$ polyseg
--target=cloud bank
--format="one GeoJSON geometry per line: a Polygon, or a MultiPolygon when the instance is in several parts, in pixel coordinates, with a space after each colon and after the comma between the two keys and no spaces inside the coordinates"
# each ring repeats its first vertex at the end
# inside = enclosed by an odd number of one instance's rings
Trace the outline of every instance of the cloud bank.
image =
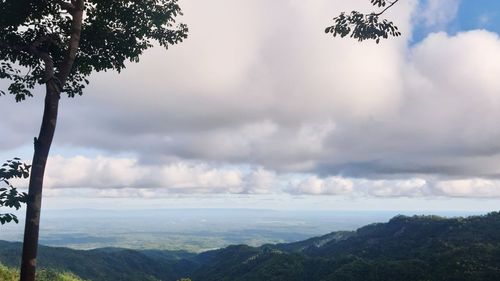
{"type": "MultiPolygon", "coordinates": [[[[65,151],[82,150],[98,151],[107,157],[77,156],[75,152],[51,158],[46,184],[52,189],[83,187],[109,190],[143,190],[145,195],[153,189],[167,193],[260,193],[279,192],[320,195],[351,194],[386,197],[415,196],[499,197],[498,178],[500,174],[500,130],[497,124],[500,119],[500,40],[497,34],[482,29],[454,34],[430,33],[422,41],[410,44],[415,22],[426,21],[430,27],[445,24],[456,14],[457,1],[430,1],[422,13],[416,1],[405,1],[387,14],[402,28],[404,37],[387,40],[378,45],[331,38],[321,32],[340,11],[356,9],[363,11],[370,9],[365,0],[353,1],[329,0],[303,1],[286,0],[272,1],[215,0],[207,1],[183,0],[184,22],[190,25],[190,37],[186,42],[167,51],[155,48],[146,53],[139,64],[130,64],[124,73],[100,73],[93,76],[84,96],[73,100],[63,99],[55,145],[65,151]]],[[[0,139],[0,149],[10,152],[29,145],[38,126],[41,98],[16,105],[3,99],[0,108],[4,113],[0,128],[5,137],[0,139]]]]}
{"type": "MultiPolygon", "coordinates": [[[[404,179],[368,179],[333,176],[321,178],[313,174],[295,173],[279,174],[261,167],[242,167],[211,165],[199,162],[182,162],[154,165],[145,165],[132,158],[114,158],[99,156],[92,158],[81,156],[66,158],[59,155],[49,158],[49,167],[45,179],[46,195],[51,196],[74,196],[75,192],[88,196],[110,198],[132,197],[151,198],[169,197],[176,194],[264,194],[312,195],[345,196],[355,198],[420,198],[443,197],[470,198],[500,198],[500,180],[480,178],[466,179],[442,179],[423,176],[404,179]]],[[[26,187],[28,181],[18,181],[14,183],[20,187],[26,187]]]]}

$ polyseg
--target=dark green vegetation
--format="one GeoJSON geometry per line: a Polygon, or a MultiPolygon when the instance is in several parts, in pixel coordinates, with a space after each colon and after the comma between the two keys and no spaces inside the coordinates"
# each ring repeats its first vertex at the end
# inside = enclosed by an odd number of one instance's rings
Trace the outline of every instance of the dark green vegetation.
{"type": "Polygon", "coordinates": [[[57,123],[60,97],[63,93],[71,97],[82,94],[88,78],[93,72],[112,70],[121,71],[127,61],[138,62],[141,53],[157,44],[165,48],[182,41],[187,37],[187,26],[183,24],[176,24],[175,18],[182,13],[176,0],[128,0],[116,1],[88,0],[54,1],[2,0],[0,6],[0,79],[8,81],[8,89],[0,91],[0,95],[12,94],[18,102],[32,96],[36,85],[45,85],[45,98],[43,115],[39,135],[34,140],[34,151],[28,191],[25,230],[20,278],[23,281],[34,281],[35,278],[44,174],[57,123]]]}
{"type": "MultiPolygon", "coordinates": [[[[351,281],[399,280],[412,281],[451,280],[456,281],[463,280],[500,281],[500,213],[492,213],[484,216],[447,219],[435,216],[398,216],[385,223],[368,225],[352,232],[336,232],[299,242],[282,244],[271,244],[260,247],[251,247],[243,245],[231,246],[223,249],[205,252],[197,255],[184,252],[152,251],[138,251],[110,248],[82,251],[59,248],[42,247],[40,253],[40,265],[62,271],[70,271],[85,279],[94,280],[177,280],[187,276],[194,281],[226,280],[237,281],[265,280],[308,281],[346,280],[351,281]]],[[[0,262],[9,266],[18,266],[20,252],[20,244],[0,242],[0,262]]]]}
{"type": "Polygon", "coordinates": [[[13,158],[15,159],[5,161],[0,168],[0,224],[2,225],[6,223],[12,222],[18,223],[17,215],[10,213],[1,213],[2,208],[12,208],[19,210],[22,203],[26,203],[27,193],[18,192],[16,188],[12,185],[10,181],[17,178],[26,178],[29,176],[29,172],[30,166],[21,162],[19,158],[13,158]]]}
{"type": "Polygon", "coordinates": [[[349,36],[352,38],[356,39],[360,42],[366,40],[374,40],[378,44],[381,39],[386,39],[390,36],[399,37],[401,33],[396,25],[391,21],[384,19],[380,19],[380,16],[396,4],[400,0],[387,1],[389,0],[370,0],[371,4],[381,10],[378,12],[373,12],[366,14],[357,11],[353,11],[348,14],[344,12],[333,19],[334,23],[333,25],[326,28],[324,33],[331,34],[335,37],[344,37],[349,36]]]}
{"type": "MultiPolygon", "coordinates": [[[[85,281],[71,273],[63,272],[59,272],[52,270],[42,270],[37,273],[36,278],[37,281],[85,281]]],[[[19,271],[5,267],[0,264],[0,281],[19,281],[19,271]]]]}
{"type": "Polygon", "coordinates": [[[181,10],[176,0],[143,0],[109,1],[94,0],[84,1],[47,1],[5,0],[0,2],[0,78],[11,82],[7,89],[0,89],[0,95],[13,94],[17,102],[33,96],[36,84],[47,84],[54,79],[58,94],[63,93],[71,97],[82,95],[84,87],[88,84],[87,78],[94,72],[111,70],[122,71],[128,61],[137,62],[144,51],[156,44],[166,48],[183,41],[187,36],[187,25],[177,24],[175,18],[181,14],[181,10]]]}
{"type": "MultiPolygon", "coordinates": [[[[72,272],[83,278],[98,281],[121,280],[125,281],[154,280],[175,280],[184,277],[181,273],[188,272],[192,269],[198,266],[193,260],[196,255],[185,252],[153,251],[154,250],[138,251],[115,248],[103,248],[86,251],[74,250],[66,248],[60,248],[39,246],[39,255],[38,266],[42,268],[48,268],[60,271],[67,271],[72,272]]],[[[10,267],[17,268],[20,261],[21,243],[0,242],[0,263],[10,267]]]]}

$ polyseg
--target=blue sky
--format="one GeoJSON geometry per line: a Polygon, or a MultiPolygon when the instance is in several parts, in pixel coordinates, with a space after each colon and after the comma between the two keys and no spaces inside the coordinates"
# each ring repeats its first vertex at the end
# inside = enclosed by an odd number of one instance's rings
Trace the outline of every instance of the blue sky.
{"type": "MultiPolygon", "coordinates": [[[[426,37],[429,32],[444,31],[450,34],[455,34],[460,32],[479,29],[483,29],[498,33],[500,30],[500,4],[498,1],[484,0],[459,0],[457,1],[442,1],[445,2],[457,2],[457,7],[456,12],[454,17],[450,17],[448,22],[434,26],[430,26],[423,21],[418,22],[413,40],[416,42],[420,41],[426,37]]],[[[432,5],[433,0],[422,0],[420,5],[425,6],[432,5]]],[[[447,4],[449,8],[451,5],[447,4]]],[[[452,6],[451,9],[455,9],[452,6]]]]}
{"type": "MultiPolygon", "coordinates": [[[[167,50],[155,48],[145,53],[139,64],[130,64],[122,74],[110,73],[94,74],[83,97],[61,99],[60,119],[47,171],[44,208],[116,207],[155,208],[202,207],[359,210],[443,210],[488,211],[497,208],[500,198],[500,130],[497,125],[500,115],[500,68],[496,62],[500,60],[500,2],[483,0],[429,0],[425,2],[402,1],[387,14],[403,31],[402,38],[392,38],[379,44],[332,38],[322,32],[336,14],[352,9],[370,11],[369,1],[317,0],[313,1],[213,0],[209,4],[195,0],[183,0],[184,20],[191,28],[188,41],[167,50]]],[[[31,100],[18,104],[1,96],[0,111],[5,113],[0,128],[6,137],[0,138],[0,158],[7,159],[18,155],[27,160],[31,157],[32,140],[38,129],[42,100],[42,91],[31,100]]]]}
{"type": "Polygon", "coordinates": [[[499,11],[500,5],[497,1],[481,0],[461,0],[457,16],[448,29],[449,32],[453,32],[476,29],[485,29],[498,33],[500,30],[500,16],[499,11]]]}

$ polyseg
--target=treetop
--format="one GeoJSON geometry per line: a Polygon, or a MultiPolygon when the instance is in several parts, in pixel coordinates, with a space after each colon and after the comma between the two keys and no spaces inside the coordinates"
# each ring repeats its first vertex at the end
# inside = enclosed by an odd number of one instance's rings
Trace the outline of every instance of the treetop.
{"type": "Polygon", "coordinates": [[[63,84],[62,91],[71,97],[82,94],[83,89],[88,82],[87,78],[93,71],[122,70],[127,61],[137,62],[141,54],[156,43],[166,48],[187,38],[187,25],[177,24],[175,18],[182,14],[177,0],[73,0],[67,2],[60,0],[41,0],[37,1],[17,0],[2,0],[0,4],[0,72],[0,79],[7,79],[11,81],[7,91],[0,90],[0,96],[8,93],[13,94],[18,102],[30,96],[35,85],[46,83],[47,79],[58,78],[68,51],[68,45],[73,29],[72,23],[75,12],[84,10],[79,48],[72,68],[63,84]],[[54,77],[47,77],[45,70],[49,61],[54,67],[54,77]]]}

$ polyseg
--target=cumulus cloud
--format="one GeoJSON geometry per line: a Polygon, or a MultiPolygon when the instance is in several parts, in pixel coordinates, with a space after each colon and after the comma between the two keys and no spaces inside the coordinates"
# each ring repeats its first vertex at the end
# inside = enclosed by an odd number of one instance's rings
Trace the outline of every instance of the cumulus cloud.
{"type": "MultiPolygon", "coordinates": [[[[173,193],[239,193],[245,190],[251,191],[253,187],[244,185],[243,179],[247,176],[251,179],[258,178],[259,171],[249,171],[247,175],[235,168],[213,167],[203,163],[176,162],[163,165],[141,165],[135,158],[114,158],[99,156],[95,158],[80,156],[65,158],[61,156],[55,156],[50,158],[45,182],[47,187],[51,189],[70,188],[124,189],[128,188],[145,189],[165,189],[173,193]]],[[[255,185],[256,190],[263,187],[255,185]]]]}
{"type": "MultiPolygon", "coordinates": [[[[190,39],[167,51],[156,47],[146,53],[139,64],[131,64],[123,73],[100,73],[91,77],[91,84],[83,97],[62,100],[60,119],[55,141],[56,149],[68,151],[66,156],[52,157],[46,181],[51,190],[79,187],[100,188],[111,196],[118,190],[148,194],[155,188],[162,193],[271,193],[279,190],[295,194],[358,194],[383,197],[406,196],[474,196],[464,191],[467,185],[453,180],[479,178],[493,184],[468,183],[472,193],[477,188],[479,197],[495,194],[495,180],[500,174],[500,131],[497,124],[500,117],[500,64],[500,40],[497,34],[479,30],[455,34],[431,33],[420,42],[409,44],[416,14],[420,14],[430,26],[446,23],[455,15],[457,1],[429,1],[423,14],[415,1],[405,1],[390,11],[387,17],[396,19],[404,37],[383,41],[380,45],[331,38],[322,32],[337,13],[354,9],[368,12],[372,8],[366,0],[266,1],[224,0],[204,1],[186,0],[182,3],[185,14],[184,20],[190,27],[190,39]],[[89,149],[110,157],[74,157],[73,150],[89,149]],[[118,155],[133,155],[121,159],[118,155]]],[[[4,114],[1,127],[0,149],[7,151],[30,145],[39,124],[41,97],[16,105],[2,98],[0,109],[4,114]]]]}
{"type": "Polygon", "coordinates": [[[436,191],[441,192],[443,196],[461,197],[466,197],[489,198],[493,197],[495,198],[500,197],[500,181],[496,180],[483,179],[479,178],[472,179],[448,180],[439,182],[435,185],[436,191]]]}
{"type": "Polygon", "coordinates": [[[369,181],[365,180],[360,182],[361,189],[367,194],[372,196],[379,197],[422,197],[435,195],[432,191],[428,185],[428,183],[425,179],[417,178],[413,178],[405,180],[381,180],[369,181]]]}
{"type": "Polygon", "coordinates": [[[354,184],[351,180],[338,177],[332,177],[324,179],[321,179],[315,176],[313,176],[302,180],[292,181],[290,185],[289,191],[294,194],[324,195],[339,195],[352,193],[354,184]]]}
{"type": "MultiPolygon", "coordinates": [[[[46,196],[57,197],[73,196],[111,198],[124,197],[159,198],[185,194],[199,195],[220,194],[287,194],[295,196],[306,195],[315,195],[381,198],[420,198],[443,197],[482,198],[500,197],[500,181],[481,178],[447,179],[443,178],[417,177],[406,179],[366,179],[341,176],[334,176],[321,178],[314,174],[292,173],[281,174],[261,167],[241,166],[230,166],[182,161],[165,164],[150,165],[142,164],[135,158],[118,158],[99,156],[92,158],[81,156],[66,158],[62,156],[54,156],[49,159],[49,168],[45,180],[46,196]]],[[[15,180],[15,186],[26,187],[27,180],[15,180]]]]}

